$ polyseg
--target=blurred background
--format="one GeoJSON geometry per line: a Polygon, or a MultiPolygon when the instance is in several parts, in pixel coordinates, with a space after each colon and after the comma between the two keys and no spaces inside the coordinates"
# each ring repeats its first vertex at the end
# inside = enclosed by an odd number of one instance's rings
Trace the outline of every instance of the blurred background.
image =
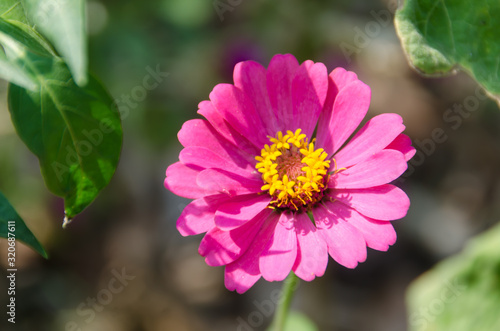
{"type": "MultiPolygon", "coordinates": [[[[385,112],[400,113],[418,152],[407,173],[397,182],[410,196],[412,205],[406,218],[394,222],[399,240],[387,253],[369,250],[367,261],[351,271],[330,260],[325,276],[310,283],[301,281],[292,306],[312,319],[321,330],[348,331],[399,331],[407,329],[405,291],[410,282],[441,260],[461,250],[468,238],[489,228],[497,221],[500,210],[500,113],[496,103],[486,98],[473,80],[463,74],[442,78],[423,78],[410,68],[399,43],[392,21],[397,1],[373,1],[169,0],[88,0],[88,25],[91,69],[106,85],[120,107],[124,132],[124,144],[120,163],[111,184],[99,195],[98,199],[65,230],[61,228],[63,213],[62,200],[51,195],[44,186],[37,160],[16,135],[7,108],[7,84],[0,80],[0,188],[51,256],[47,261],[25,246],[17,244],[17,322],[14,330],[33,331],[147,331],[264,330],[272,319],[268,311],[271,292],[283,284],[260,281],[242,296],[224,288],[223,267],[208,267],[196,252],[201,236],[183,238],[175,228],[176,219],[190,200],[179,198],[163,188],[164,170],[178,158],[181,146],[175,136],[184,121],[197,117],[197,104],[206,98],[217,83],[232,83],[232,68],[240,61],[253,59],[266,66],[275,53],[293,53],[301,63],[308,59],[325,63],[330,71],[339,65],[355,72],[373,90],[369,117],[385,112]],[[153,89],[145,89],[144,80],[157,83],[153,89]]],[[[6,267],[6,240],[0,239],[2,275],[6,267]]],[[[0,279],[0,288],[6,289],[7,281],[4,274],[0,279]]],[[[6,307],[6,293],[0,294],[1,307],[6,307]]],[[[9,329],[3,316],[0,320],[2,330],[9,329]]]]}

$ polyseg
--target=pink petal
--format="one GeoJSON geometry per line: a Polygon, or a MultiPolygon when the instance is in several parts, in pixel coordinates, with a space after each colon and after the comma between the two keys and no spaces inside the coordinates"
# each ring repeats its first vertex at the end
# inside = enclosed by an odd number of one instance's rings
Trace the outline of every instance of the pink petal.
{"type": "Polygon", "coordinates": [[[255,218],[238,228],[230,231],[225,231],[215,227],[213,228],[205,235],[200,244],[199,251],[200,255],[204,256],[207,264],[211,266],[219,266],[228,264],[234,261],[244,253],[253,241],[256,235],[262,227],[263,223],[270,215],[273,211],[270,209],[266,209],[257,215],[255,218]]]}
{"type": "MultiPolygon", "coordinates": [[[[313,213],[318,233],[325,241],[328,246],[328,252],[336,262],[348,268],[355,268],[359,262],[364,262],[366,259],[366,244],[362,234],[353,226],[348,223],[350,213],[336,214],[331,213],[324,205],[319,205],[313,209],[313,213]]],[[[349,210],[346,206],[345,210],[349,210]]]]}
{"type": "Polygon", "coordinates": [[[317,125],[317,132],[321,132],[323,141],[326,137],[323,136],[329,133],[329,124],[331,120],[333,112],[333,105],[337,95],[339,91],[338,88],[330,74],[328,77],[328,89],[327,94],[317,125]]]}
{"type": "Polygon", "coordinates": [[[341,90],[352,82],[357,81],[358,79],[357,75],[353,72],[345,70],[344,68],[338,67],[337,66],[330,74],[330,76],[333,80],[339,91],[341,90]]]}
{"type": "Polygon", "coordinates": [[[331,118],[329,118],[328,126],[322,125],[318,127],[316,147],[324,148],[326,152],[330,155],[334,154],[344,143],[359,125],[366,114],[370,104],[371,92],[369,87],[360,81],[354,81],[338,92],[334,102],[331,118]]]}
{"type": "Polygon", "coordinates": [[[336,174],[330,177],[329,184],[329,188],[344,189],[367,188],[382,185],[390,182],[398,178],[407,168],[407,164],[402,153],[398,151],[385,149],[377,153],[365,160],[345,170],[342,170],[336,174]]]}
{"type": "Polygon", "coordinates": [[[260,148],[258,148],[247,139],[240,133],[233,128],[224,118],[217,110],[210,101],[203,101],[199,103],[199,107],[198,113],[205,117],[216,131],[222,136],[229,142],[243,151],[251,155],[255,155],[260,152],[260,148]]]}
{"type": "Polygon", "coordinates": [[[307,281],[312,281],[317,276],[323,276],[327,267],[328,259],[328,252],[326,242],[319,236],[316,228],[306,213],[300,213],[295,215],[295,226],[298,244],[297,251],[297,257],[293,266],[292,269],[297,276],[307,281]]]}
{"type": "Polygon", "coordinates": [[[310,137],[315,129],[319,116],[325,101],[328,89],[328,74],[325,65],[321,63],[315,63],[308,60],[303,63],[296,71],[295,76],[292,82],[292,95],[293,111],[291,114],[293,121],[289,130],[295,131],[296,129],[301,128],[303,133],[310,137]]]}
{"type": "Polygon", "coordinates": [[[221,157],[210,150],[206,148],[202,147],[186,147],[180,152],[179,157],[180,162],[187,166],[191,166],[198,167],[204,169],[214,168],[221,169],[232,172],[237,173],[241,173],[246,176],[253,177],[252,173],[255,172],[255,169],[244,169],[239,167],[234,163],[229,160],[221,158],[221,157]]]}
{"type": "Polygon", "coordinates": [[[175,194],[185,198],[194,199],[200,198],[211,193],[200,187],[196,184],[196,179],[201,169],[196,170],[183,164],[179,162],[176,162],[168,167],[166,171],[166,177],[164,181],[164,186],[169,190],[175,194]]]}
{"type": "Polygon", "coordinates": [[[197,176],[197,183],[200,187],[212,192],[217,192],[226,194],[232,196],[261,192],[262,180],[245,177],[224,170],[216,169],[205,169],[197,176]]]}
{"type": "Polygon", "coordinates": [[[360,213],[368,217],[378,220],[384,220],[386,221],[399,219],[406,216],[410,203],[407,195],[399,188],[390,184],[386,184],[380,186],[363,189],[334,189],[327,193],[331,198],[335,199],[356,210],[360,213]]]}
{"type": "Polygon", "coordinates": [[[331,120],[333,111],[333,105],[337,95],[339,91],[345,87],[350,83],[357,80],[357,75],[354,73],[346,70],[342,68],[338,67],[331,72],[328,78],[328,91],[327,95],[322,112],[318,121],[318,132],[322,132],[322,134],[328,134],[329,130],[328,131],[329,124],[331,120]]]}
{"type": "Polygon", "coordinates": [[[231,143],[216,131],[208,121],[200,119],[193,119],[184,123],[178,134],[178,138],[181,144],[185,147],[205,147],[222,158],[231,161],[241,168],[254,168],[255,161],[254,156],[243,151],[231,143]]]}
{"type": "Polygon", "coordinates": [[[366,242],[367,246],[373,249],[381,251],[387,251],[391,245],[392,245],[396,242],[397,236],[392,223],[383,221],[379,221],[367,218],[353,210],[353,217],[349,221],[349,223],[356,227],[363,235],[366,242]]]}
{"type": "Polygon", "coordinates": [[[228,202],[220,206],[215,215],[215,224],[222,230],[228,231],[241,226],[252,219],[269,205],[271,198],[268,194],[249,194],[247,195],[243,195],[233,198],[228,202]]]}
{"type": "Polygon", "coordinates": [[[177,221],[177,229],[183,236],[194,235],[206,232],[215,226],[214,219],[215,213],[218,207],[230,199],[227,195],[213,195],[211,196],[207,196],[193,201],[185,207],[177,221]]]}
{"type": "Polygon", "coordinates": [[[280,281],[286,278],[290,272],[297,255],[297,237],[294,226],[294,217],[292,213],[288,212],[282,212],[272,236],[262,253],[259,260],[259,268],[263,278],[269,281],[280,281]]]}
{"type": "Polygon", "coordinates": [[[251,142],[258,148],[262,148],[268,141],[267,135],[267,130],[252,103],[243,91],[233,85],[227,84],[217,84],[210,94],[210,99],[217,110],[228,123],[237,131],[251,142]]]}
{"type": "Polygon", "coordinates": [[[415,155],[416,151],[416,150],[411,144],[411,140],[407,135],[403,134],[399,134],[389,145],[384,148],[389,149],[391,149],[399,151],[404,154],[405,160],[408,161],[415,155]]]}
{"type": "Polygon", "coordinates": [[[335,155],[334,156],[335,159],[339,168],[345,167],[349,167],[364,160],[383,149],[391,143],[406,127],[402,124],[402,119],[399,115],[387,113],[376,116],[367,122],[346,146],[335,155]]]}
{"type": "Polygon", "coordinates": [[[275,213],[271,213],[269,217],[265,220],[261,229],[254,239],[252,243],[242,256],[232,263],[227,265],[225,269],[225,285],[227,289],[231,291],[235,290],[240,294],[245,292],[262,277],[259,268],[259,257],[272,236],[278,220],[279,214],[275,213]]]}
{"type": "Polygon", "coordinates": [[[292,127],[294,123],[294,119],[290,115],[293,109],[292,96],[292,83],[295,73],[299,66],[298,62],[294,56],[290,54],[283,55],[279,54],[272,58],[268,67],[266,76],[267,80],[267,88],[271,105],[275,113],[278,120],[278,130],[285,131],[292,127]]]}
{"type": "Polygon", "coordinates": [[[329,202],[325,202],[325,207],[331,213],[340,219],[344,219],[351,225],[358,229],[362,234],[368,247],[381,251],[387,251],[390,245],[393,245],[396,241],[397,236],[391,223],[389,222],[379,221],[368,218],[360,214],[353,209],[349,208],[342,204],[328,201],[329,202]]]}
{"type": "Polygon", "coordinates": [[[239,63],[235,66],[233,75],[234,85],[242,90],[248,96],[252,103],[260,118],[265,120],[265,124],[267,129],[267,134],[274,137],[277,131],[279,131],[277,125],[277,120],[270,103],[267,91],[266,76],[266,69],[260,64],[253,61],[245,61],[239,63]]]}
{"type": "MultiPolygon", "coordinates": [[[[366,242],[367,246],[373,249],[381,251],[387,251],[390,245],[392,245],[396,242],[397,236],[395,231],[391,222],[379,221],[363,216],[353,209],[351,209],[351,214],[348,222],[359,230],[362,234],[366,242]]],[[[330,206],[328,207],[332,210],[330,206]]]]}

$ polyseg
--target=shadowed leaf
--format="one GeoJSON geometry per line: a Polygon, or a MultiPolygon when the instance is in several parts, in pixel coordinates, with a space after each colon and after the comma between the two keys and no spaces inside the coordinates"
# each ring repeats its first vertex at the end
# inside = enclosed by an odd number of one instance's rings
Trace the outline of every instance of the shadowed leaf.
{"type": "Polygon", "coordinates": [[[14,224],[14,232],[16,240],[20,240],[32,248],[45,258],[49,258],[48,257],[47,253],[35,237],[15,210],[10,204],[3,194],[0,191],[0,237],[7,238],[9,237],[8,233],[13,231],[9,231],[9,227],[12,227],[12,224],[14,224]]]}

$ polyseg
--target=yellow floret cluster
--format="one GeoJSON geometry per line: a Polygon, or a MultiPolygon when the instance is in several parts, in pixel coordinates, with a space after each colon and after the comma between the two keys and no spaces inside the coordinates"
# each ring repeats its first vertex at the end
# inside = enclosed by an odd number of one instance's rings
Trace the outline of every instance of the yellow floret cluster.
{"type": "Polygon", "coordinates": [[[256,169],[262,173],[262,178],[265,184],[260,188],[264,191],[268,191],[270,195],[274,197],[271,206],[280,207],[288,207],[296,210],[310,203],[315,202],[317,196],[324,189],[328,171],[330,164],[330,160],[325,160],[328,156],[326,152],[321,148],[315,150],[314,143],[314,138],[310,143],[305,134],[301,133],[301,129],[298,129],[294,132],[288,130],[284,136],[280,130],[275,137],[270,138],[271,145],[266,145],[261,151],[261,155],[256,157],[257,162],[256,169]]]}

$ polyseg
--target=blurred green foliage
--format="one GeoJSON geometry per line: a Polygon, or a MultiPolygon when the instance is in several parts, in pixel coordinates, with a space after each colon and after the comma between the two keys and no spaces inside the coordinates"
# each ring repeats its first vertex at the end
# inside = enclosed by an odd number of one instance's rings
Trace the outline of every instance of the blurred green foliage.
{"type": "Polygon", "coordinates": [[[288,317],[285,323],[284,331],[318,331],[318,329],[312,321],[306,316],[298,312],[291,311],[293,312],[290,312],[288,317]]]}
{"type": "Polygon", "coordinates": [[[458,331],[485,331],[500,330],[500,224],[492,229],[472,239],[462,253],[444,261],[417,279],[410,287],[407,294],[407,301],[409,312],[409,325],[411,331],[445,331],[449,330],[458,331]]]}
{"type": "Polygon", "coordinates": [[[80,86],[85,86],[87,82],[87,71],[88,67],[87,50],[86,19],[86,0],[59,1],[49,0],[20,0],[17,7],[24,7],[27,14],[28,20],[32,23],[36,30],[42,34],[50,41],[61,56],[64,57],[75,81],[80,86]]]}

